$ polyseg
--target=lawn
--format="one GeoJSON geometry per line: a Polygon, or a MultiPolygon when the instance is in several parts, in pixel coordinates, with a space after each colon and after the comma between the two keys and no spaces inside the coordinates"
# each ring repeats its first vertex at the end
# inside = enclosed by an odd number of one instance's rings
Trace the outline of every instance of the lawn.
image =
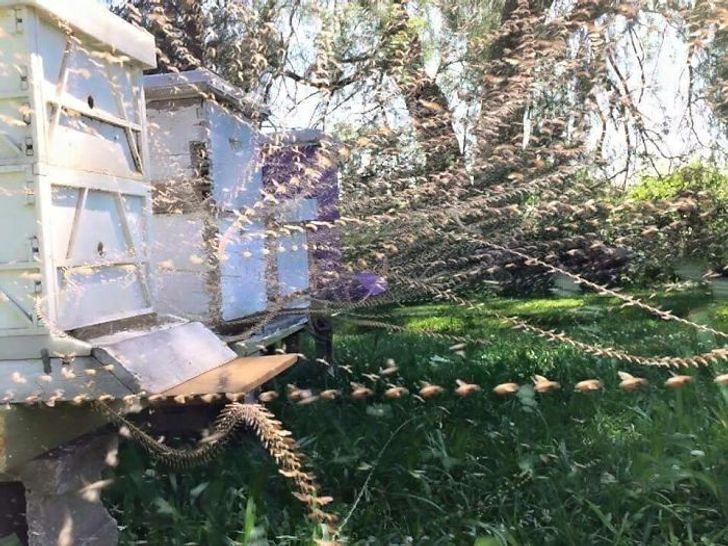
{"type": "MultiPolygon", "coordinates": [[[[335,352],[339,373],[314,380],[295,370],[272,384],[284,395],[286,383],[350,391],[349,380],[366,384],[376,392],[367,402],[344,398],[298,406],[282,397],[269,406],[298,440],[325,493],[334,497],[331,507],[343,519],[343,532],[351,544],[394,545],[597,545],[728,544],[728,389],[713,384],[713,377],[728,366],[688,370],[695,381],[681,389],[666,389],[667,370],[626,365],[606,358],[598,358],[509,329],[488,310],[523,317],[544,328],[561,330],[582,341],[621,348],[638,354],[684,356],[709,350],[721,344],[710,334],[656,318],[607,298],[577,295],[569,298],[491,299],[478,311],[450,305],[396,306],[378,311],[381,319],[407,328],[403,333],[365,327],[341,318],[336,323],[335,352]],[[389,380],[417,393],[423,380],[448,388],[440,395],[425,402],[412,395],[391,401],[382,396],[389,380]],[[617,370],[648,378],[650,386],[635,393],[619,390],[617,370]],[[560,391],[536,394],[529,382],[535,372],[562,384],[560,391]],[[432,332],[473,337],[484,342],[452,348],[455,343],[431,338],[432,332]],[[605,390],[588,394],[573,392],[575,382],[592,378],[603,380],[605,390]],[[455,379],[482,385],[484,391],[465,398],[454,395],[455,379]],[[514,397],[498,397],[490,391],[497,384],[512,381],[524,385],[514,397]],[[400,369],[385,381],[363,376],[379,371],[391,357],[400,369]]],[[[211,464],[185,473],[173,473],[148,458],[133,442],[124,442],[114,484],[104,497],[123,527],[124,544],[290,544],[313,544],[317,526],[305,522],[303,506],[290,495],[288,484],[252,437],[245,436],[211,464]]],[[[716,303],[698,289],[661,294],[651,300],[683,317],[728,331],[728,305],[716,303]]]]}

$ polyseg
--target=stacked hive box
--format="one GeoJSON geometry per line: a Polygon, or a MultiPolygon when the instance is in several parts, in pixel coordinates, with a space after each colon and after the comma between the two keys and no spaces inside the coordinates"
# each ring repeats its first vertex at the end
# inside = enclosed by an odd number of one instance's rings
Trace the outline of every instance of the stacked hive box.
{"type": "MultiPolygon", "coordinates": [[[[270,137],[266,146],[266,161],[263,167],[263,179],[264,189],[274,195],[278,194],[280,205],[273,215],[274,221],[283,231],[277,242],[277,277],[279,293],[284,296],[307,291],[322,299],[335,299],[340,296],[341,246],[341,233],[336,223],[339,218],[339,192],[337,172],[337,143],[320,131],[312,129],[299,129],[276,134],[270,137]]],[[[306,306],[308,302],[304,297],[288,303],[290,307],[306,306]]]]}
{"type": "Polygon", "coordinates": [[[89,400],[102,395],[118,399],[136,393],[160,393],[235,359],[236,354],[203,325],[154,314],[149,258],[149,232],[152,212],[142,72],[156,63],[153,37],[115,16],[94,0],[0,0],[0,402],[0,476],[40,453],[98,426],[104,420],[87,408],[70,409],[61,402],[89,400]],[[24,405],[44,402],[55,407],[51,410],[24,405]]]}
{"type": "MultiPolygon", "coordinates": [[[[152,155],[158,159],[153,166],[154,197],[155,268],[158,284],[158,309],[202,321],[233,332],[232,323],[276,308],[274,301],[281,297],[294,298],[308,289],[309,277],[306,236],[298,224],[316,217],[316,200],[281,198],[263,186],[262,173],[266,155],[263,151],[268,139],[256,129],[256,123],[266,112],[248,101],[240,91],[209,71],[201,69],[182,73],[147,76],[145,83],[152,155]]],[[[298,298],[298,305],[305,305],[305,299],[298,298]]]]}
{"type": "Polygon", "coordinates": [[[237,90],[209,71],[201,69],[182,73],[147,76],[145,83],[152,154],[157,158],[151,172],[155,190],[154,204],[155,268],[158,281],[157,306],[161,310],[217,325],[264,311],[267,305],[266,264],[263,252],[265,231],[263,222],[241,220],[240,211],[252,208],[260,198],[261,185],[258,164],[261,137],[249,119],[260,112],[249,108],[237,90]]]}
{"type": "Polygon", "coordinates": [[[145,139],[142,70],[155,64],[153,37],[123,22],[93,1],[68,2],[45,0],[0,0],[0,337],[0,359],[38,357],[42,350],[83,352],[83,347],[60,333],[78,328],[145,314],[152,309],[148,251],[148,223],[151,210],[150,187],[145,181],[148,164],[145,139]]]}

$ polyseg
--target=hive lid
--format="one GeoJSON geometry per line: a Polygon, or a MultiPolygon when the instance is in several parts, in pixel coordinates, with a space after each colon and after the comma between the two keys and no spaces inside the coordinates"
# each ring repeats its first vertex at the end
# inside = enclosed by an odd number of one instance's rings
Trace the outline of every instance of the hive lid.
{"type": "Polygon", "coordinates": [[[208,94],[248,116],[256,115],[266,117],[270,114],[269,109],[258,103],[240,89],[213,72],[204,68],[180,72],[148,75],[144,77],[145,94],[147,101],[162,100],[168,100],[197,97],[208,94]]]}
{"type": "Polygon", "coordinates": [[[125,21],[111,12],[102,5],[94,0],[0,0],[0,7],[18,7],[25,6],[39,11],[62,21],[78,31],[109,47],[113,50],[124,54],[140,62],[146,68],[156,68],[156,51],[154,37],[149,33],[125,21]]]}

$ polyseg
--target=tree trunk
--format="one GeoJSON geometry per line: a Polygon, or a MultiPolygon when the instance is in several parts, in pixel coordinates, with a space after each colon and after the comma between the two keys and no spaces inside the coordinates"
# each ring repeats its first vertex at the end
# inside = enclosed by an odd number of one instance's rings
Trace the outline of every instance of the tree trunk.
{"type": "Polygon", "coordinates": [[[409,0],[395,0],[393,18],[389,27],[384,30],[383,37],[386,52],[385,71],[392,76],[404,98],[406,106],[426,158],[427,175],[440,173],[458,164],[462,157],[459,143],[453,127],[453,116],[446,97],[434,79],[429,76],[425,69],[421,42],[416,30],[411,27],[409,15],[406,8],[409,0]]]}

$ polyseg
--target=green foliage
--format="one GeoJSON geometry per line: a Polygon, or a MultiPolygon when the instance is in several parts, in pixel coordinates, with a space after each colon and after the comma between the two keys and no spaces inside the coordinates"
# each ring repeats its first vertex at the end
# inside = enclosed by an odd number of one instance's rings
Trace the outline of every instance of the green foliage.
{"type": "Polygon", "coordinates": [[[277,474],[277,468],[254,439],[246,436],[231,450],[211,464],[188,472],[176,473],[150,459],[136,443],[124,442],[120,450],[120,462],[113,487],[106,492],[106,501],[112,513],[122,524],[122,545],[143,543],[174,546],[193,544],[211,546],[248,546],[306,544],[293,540],[297,536],[311,535],[310,526],[305,523],[303,511],[295,502],[290,502],[290,492],[284,479],[277,474]]]}
{"type": "Polygon", "coordinates": [[[699,280],[710,270],[724,275],[728,273],[728,247],[725,243],[728,233],[728,175],[714,168],[701,164],[693,164],[684,167],[663,178],[646,177],[623,197],[608,219],[608,240],[631,249],[631,257],[625,277],[642,284],[648,284],[658,278],[666,278],[676,275],[684,279],[699,280]]]}
{"type": "Polygon", "coordinates": [[[680,196],[686,192],[707,192],[717,200],[722,201],[728,201],[728,175],[707,166],[698,163],[682,168],[667,176],[661,178],[649,177],[643,178],[640,183],[629,191],[629,197],[639,200],[672,199],[680,196]]]}
{"type": "MultiPolygon", "coordinates": [[[[299,440],[326,494],[334,496],[336,511],[343,516],[353,510],[344,530],[350,544],[391,545],[716,545],[728,543],[728,390],[712,384],[713,370],[688,370],[696,383],[678,392],[662,388],[666,370],[618,365],[607,359],[595,359],[511,330],[487,314],[447,305],[390,308],[390,321],[412,327],[416,332],[396,334],[342,325],[335,338],[337,361],[352,368],[352,375],[342,370],[339,378],[327,377],[317,388],[347,388],[349,380],[368,382],[361,374],[377,372],[392,357],[400,368],[398,382],[416,392],[422,379],[447,387],[448,392],[424,404],[413,397],[383,402],[384,382],[376,382],[377,398],[367,403],[344,399],[298,406],[279,399],[271,408],[299,440]],[[562,391],[540,396],[527,386],[515,397],[500,399],[486,388],[508,380],[527,385],[535,372],[562,383],[562,391]],[[467,346],[464,355],[451,351],[448,344],[417,334],[418,329],[470,335],[489,341],[487,346],[467,346]],[[648,378],[651,386],[642,392],[626,393],[617,389],[617,369],[648,378]],[[603,392],[585,396],[570,390],[576,381],[595,376],[607,385],[603,392]],[[454,396],[451,389],[458,378],[483,385],[486,391],[465,399],[454,396]]],[[[143,538],[154,544],[244,544],[253,534],[274,544],[311,544],[312,529],[302,521],[302,511],[262,451],[247,440],[231,448],[211,466],[183,475],[171,474],[142,458],[136,447],[125,444],[116,485],[108,497],[123,525],[126,545],[143,538]]],[[[543,327],[561,330],[586,341],[620,345],[639,354],[685,355],[714,348],[716,340],[676,324],[654,319],[608,298],[587,296],[564,299],[488,299],[489,306],[505,313],[526,316],[543,327]]],[[[684,317],[720,324],[726,317],[726,305],[717,305],[701,292],[691,291],[659,296],[656,303],[684,317]]],[[[280,391],[292,376],[278,379],[280,391]]]]}
{"type": "Polygon", "coordinates": [[[16,534],[13,534],[0,538],[0,546],[23,546],[21,541],[16,534]]]}

